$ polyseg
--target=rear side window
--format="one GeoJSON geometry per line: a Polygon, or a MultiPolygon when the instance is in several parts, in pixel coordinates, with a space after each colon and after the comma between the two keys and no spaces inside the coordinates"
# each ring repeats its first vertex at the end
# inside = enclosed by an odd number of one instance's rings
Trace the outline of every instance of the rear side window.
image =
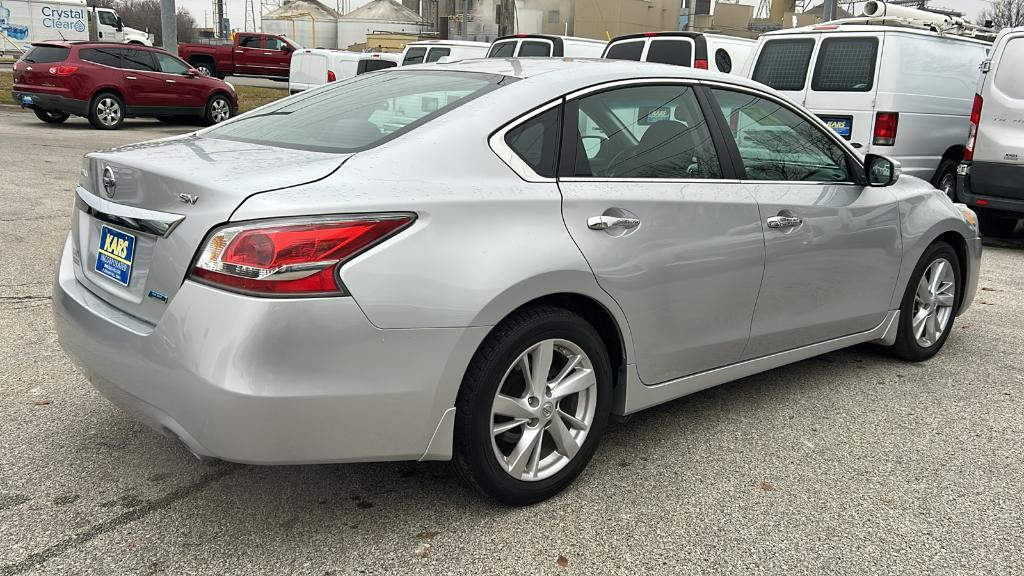
{"type": "Polygon", "coordinates": [[[509,147],[532,169],[540,176],[551,177],[556,176],[556,170],[561,129],[560,114],[560,107],[556,107],[530,119],[509,131],[505,136],[505,140],[509,147]]]}
{"type": "Polygon", "coordinates": [[[653,40],[650,45],[646,61],[649,62],[669,64],[688,67],[692,66],[692,44],[687,40],[653,40]]]}
{"type": "Polygon", "coordinates": [[[113,48],[93,48],[89,49],[80,49],[79,56],[81,60],[90,62],[106,66],[118,68],[121,64],[120,50],[113,48]]]}
{"type": "Polygon", "coordinates": [[[126,48],[122,50],[122,68],[126,69],[144,71],[158,71],[157,65],[152,52],[142,50],[126,48]]]}
{"type": "Polygon", "coordinates": [[[811,88],[816,91],[838,91],[865,92],[871,90],[873,84],[878,46],[878,39],[874,37],[860,37],[858,38],[828,38],[823,40],[816,62],[811,88]]]}
{"type": "Polygon", "coordinates": [[[449,48],[432,48],[426,58],[426,62],[436,62],[442,58],[450,55],[451,51],[449,48]]]}
{"type": "Polygon", "coordinates": [[[609,46],[604,58],[609,59],[613,59],[639,61],[641,58],[644,46],[644,40],[637,40],[635,41],[630,41],[616,42],[609,46]]]}
{"type": "Polygon", "coordinates": [[[995,75],[994,84],[997,89],[1014,99],[1024,99],[1024,74],[1020,73],[1020,63],[1024,61],[1024,38],[1017,38],[1009,41],[1003,51],[998,68],[995,75]]]}
{"type": "Polygon", "coordinates": [[[30,63],[47,63],[62,62],[66,60],[70,53],[70,49],[65,47],[47,46],[32,46],[26,54],[22,57],[22,61],[30,63]]]}
{"type": "Polygon", "coordinates": [[[396,66],[396,63],[392,61],[379,59],[367,59],[359,61],[357,66],[357,70],[356,74],[361,74],[389,68],[396,66]]]}
{"type": "Polygon", "coordinates": [[[726,73],[730,73],[732,69],[732,64],[731,57],[725,49],[720,48],[715,51],[715,61],[717,69],[721,72],[726,73]]]}
{"type": "Polygon", "coordinates": [[[805,84],[808,67],[814,46],[814,39],[794,39],[792,40],[773,40],[765,43],[758,58],[753,75],[753,80],[760,82],[778,90],[802,90],[805,84]]]}
{"type": "Polygon", "coordinates": [[[551,47],[547,42],[525,41],[520,45],[518,56],[521,57],[547,57],[551,55],[551,47]]]}
{"type": "Polygon", "coordinates": [[[508,58],[512,57],[514,55],[516,44],[515,40],[499,42],[492,45],[487,57],[508,58]]]}
{"type": "Polygon", "coordinates": [[[409,65],[424,63],[424,57],[427,51],[426,47],[413,47],[408,50],[402,62],[402,65],[409,65]]]}

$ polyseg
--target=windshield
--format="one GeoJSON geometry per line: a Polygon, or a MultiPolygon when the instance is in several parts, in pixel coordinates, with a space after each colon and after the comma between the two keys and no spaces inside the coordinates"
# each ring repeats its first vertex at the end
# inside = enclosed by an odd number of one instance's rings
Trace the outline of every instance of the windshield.
{"type": "Polygon", "coordinates": [[[392,71],[363,75],[291,97],[202,132],[202,136],[290,148],[330,152],[353,152],[373,147],[424,124],[462,104],[496,88],[510,79],[503,76],[478,73],[418,70],[419,71],[392,71]]]}

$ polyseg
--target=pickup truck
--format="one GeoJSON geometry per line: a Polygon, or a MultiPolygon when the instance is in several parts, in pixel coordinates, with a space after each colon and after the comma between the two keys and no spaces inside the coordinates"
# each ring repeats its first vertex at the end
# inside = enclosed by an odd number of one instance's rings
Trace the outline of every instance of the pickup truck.
{"type": "Polygon", "coordinates": [[[203,74],[223,78],[227,75],[241,75],[279,77],[285,78],[289,76],[290,60],[293,52],[302,48],[292,40],[282,35],[267,34],[252,32],[237,32],[233,44],[219,45],[211,45],[182,43],[178,45],[178,55],[203,74]]]}

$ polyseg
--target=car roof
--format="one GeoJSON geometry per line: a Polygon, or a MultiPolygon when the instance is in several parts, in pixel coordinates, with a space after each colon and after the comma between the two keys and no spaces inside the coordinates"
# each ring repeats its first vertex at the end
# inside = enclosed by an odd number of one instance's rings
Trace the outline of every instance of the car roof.
{"type": "Polygon", "coordinates": [[[51,41],[41,41],[33,42],[31,46],[49,46],[67,48],[75,47],[84,48],[122,48],[139,49],[153,51],[165,52],[162,48],[154,46],[148,46],[137,44],[129,44],[109,42],[100,42],[85,40],[75,40],[67,41],[61,40],[51,41]]]}
{"type": "Polygon", "coordinates": [[[456,40],[435,39],[431,40],[424,40],[412,42],[407,44],[406,47],[415,46],[458,46],[481,47],[488,47],[491,43],[483,42],[456,40]]]}

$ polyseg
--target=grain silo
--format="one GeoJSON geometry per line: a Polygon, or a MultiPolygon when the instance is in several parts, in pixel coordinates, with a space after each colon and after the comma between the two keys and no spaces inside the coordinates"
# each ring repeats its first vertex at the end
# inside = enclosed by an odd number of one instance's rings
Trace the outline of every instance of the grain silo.
{"type": "Polygon", "coordinates": [[[338,12],[317,0],[291,0],[285,2],[279,7],[264,15],[262,21],[262,31],[266,33],[284,34],[306,48],[321,48],[338,49],[338,20],[340,16],[338,12]]]}
{"type": "Polygon", "coordinates": [[[430,26],[416,13],[394,0],[373,0],[339,18],[337,25],[337,44],[340,48],[345,49],[354,44],[364,44],[367,39],[367,34],[375,32],[386,32],[419,35],[430,26]]]}

